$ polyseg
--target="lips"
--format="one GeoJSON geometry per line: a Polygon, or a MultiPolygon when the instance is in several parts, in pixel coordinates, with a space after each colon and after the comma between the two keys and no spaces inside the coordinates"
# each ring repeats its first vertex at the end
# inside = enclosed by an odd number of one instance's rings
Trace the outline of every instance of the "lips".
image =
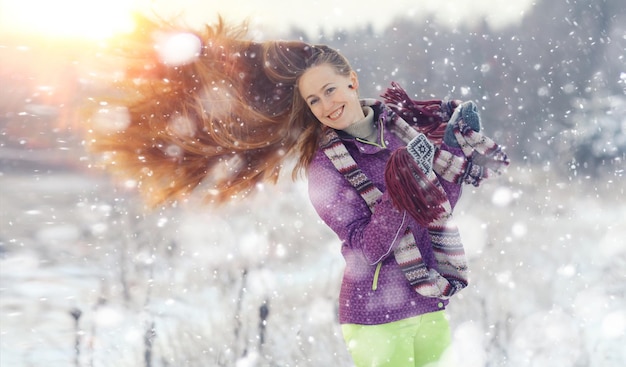
{"type": "Polygon", "coordinates": [[[330,120],[334,121],[338,119],[343,113],[345,106],[342,106],[327,116],[330,120]]]}

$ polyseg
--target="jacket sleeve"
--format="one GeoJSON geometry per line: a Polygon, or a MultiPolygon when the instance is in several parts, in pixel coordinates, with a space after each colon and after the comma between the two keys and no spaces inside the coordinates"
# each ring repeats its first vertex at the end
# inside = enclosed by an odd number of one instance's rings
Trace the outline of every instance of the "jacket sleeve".
{"type": "Polygon", "coordinates": [[[374,214],[370,210],[364,200],[357,191],[329,161],[322,159],[318,156],[309,167],[308,177],[309,185],[309,195],[313,206],[322,220],[337,234],[343,245],[361,251],[366,260],[371,264],[376,264],[392,253],[393,247],[402,236],[408,224],[408,217],[406,213],[398,211],[393,207],[387,194],[383,193],[375,207],[374,214]]]}

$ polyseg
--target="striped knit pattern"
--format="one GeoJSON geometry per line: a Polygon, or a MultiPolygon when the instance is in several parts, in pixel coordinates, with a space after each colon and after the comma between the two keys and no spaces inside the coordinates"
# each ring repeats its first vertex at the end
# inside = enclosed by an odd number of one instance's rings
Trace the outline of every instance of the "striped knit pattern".
{"type": "Polygon", "coordinates": [[[464,175],[469,164],[469,160],[457,156],[447,151],[436,149],[433,165],[433,169],[444,179],[449,182],[453,182],[459,184],[464,182],[464,175]]]}
{"type": "Polygon", "coordinates": [[[481,133],[473,130],[463,120],[459,120],[457,126],[455,126],[454,131],[455,136],[461,147],[466,157],[471,157],[474,152],[478,153],[491,161],[491,165],[487,164],[495,171],[499,171],[503,166],[507,166],[509,162],[508,158],[499,145],[494,142],[493,140],[481,133]]]}
{"type": "Polygon", "coordinates": [[[465,253],[458,229],[453,223],[447,223],[444,227],[436,228],[429,228],[429,232],[431,240],[438,266],[438,270],[442,277],[450,283],[447,293],[450,296],[467,286],[468,282],[468,269],[465,257],[465,253]]]}
{"type": "Polygon", "coordinates": [[[407,143],[418,135],[418,131],[417,131],[409,124],[401,118],[397,119],[401,121],[395,121],[398,123],[393,124],[389,129],[401,139],[407,143]]]}
{"type": "Polygon", "coordinates": [[[449,122],[455,138],[462,150],[464,155],[471,164],[472,167],[468,167],[466,174],[470,176],[475,182],[475,187],[481,180],[496,174],[500,174],[505,167],[509,165],[510,161],[500,146],[491,139],[478,130],[478,131],[471,126],[481,125],[476,121],[480,118],[475,112],[476,106],[470,101],[461,104],[453,114],[449,122]],[[480,164],[473,163],[480,161],[480,164]]]}
{"type": "MultiPolygon", "coordinates": [[[[437,265],[437,269],[428,269],[423,263],[421,267],[414,263],[406,262],[400,265],[412,285],[417,292],[425,296],[445,299],[449,298],[464,288],[468,285],[468,268],[464,249],[458,229],[452,219],[452,209],[450,204],[447,200],[440,205],[445,208],[445,213],[427,226],[437,265]]],[[[413,246],[409,243],[401,243],[400,246],[406,245],[407,248],[399,247],[396,251],[401,251],[405,253],[411,253],[414,258],[419,257],[421,261],[421,255],[417,246],[413,246]]],[[[427,175],[428,179],[435,184],[436,188],[444,192],[437,179],[432,169],[427,175]]],[[[406,258],[412,256],[407,254],[406,258]]]]}
{"type": "Polygon", "coordinates": [[[341,141],[335,130],[329,129],[324,137],[322,143],[322,147],[325,153],[337,168],[364,199],[372,212],[376,202],[382,195],[382,193],[361,170],[358,166],[341,141]]]}
{"type": "MultiPolygon", "coordinates": [[[[439,270],[428,268],[425,263],[411,231],[408,227],[394,250],[394,257],[414,290],[423,296],[444,299],[449,298],[468,285],[467,265],[463,248],[458,230],[447,217],[435,222],[433,228],[428,228],[430,234],[435,257],[439,270]]],[[[360,169],[341,141],[335,130],[329,129],[322,140],[321,147],[339,172],[341,172],[367,203],[372,212],[377,201],[383,194],[360,169]]],[[[393,121],[396,128],[391,130],[404,140],[419,135],[410,125],[397,116],[393,121]]],[[[433,171],[429,170],[429,178],[438,183],[433,171]]],[[[446,199],[447,213],[451,212],[450,204],[446,199]]]]}

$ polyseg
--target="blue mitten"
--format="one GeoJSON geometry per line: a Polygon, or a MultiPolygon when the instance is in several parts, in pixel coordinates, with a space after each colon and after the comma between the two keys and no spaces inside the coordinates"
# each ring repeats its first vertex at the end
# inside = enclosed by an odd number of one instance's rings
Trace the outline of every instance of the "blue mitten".
{"type": "Polygon", "coordinates": [[[454,129],[458,128],[459,120],[463,120],[467,126],[469,126],[474,132],[480,132],[481,128],[481,123],[476,104],[470,100],[462,103],[456,108],[447,125],[444,135],[444,142],[451,147],[461,147],[455,136],[454,129]]]}

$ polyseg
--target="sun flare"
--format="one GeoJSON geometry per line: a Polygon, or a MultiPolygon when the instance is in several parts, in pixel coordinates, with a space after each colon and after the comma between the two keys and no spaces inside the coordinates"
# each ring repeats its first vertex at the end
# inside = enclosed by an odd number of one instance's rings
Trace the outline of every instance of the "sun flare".
{"type": "Polygon", "coordinates": [[[136,10],[136,0],[57,0],[53,1],[47,0],[0,0],[0,24],[5,32],[23,33],[56,37],[83,38],[100,39],[105,38],[121,33],[131,31],[134,25],[132,15],[133,11],[136,10]]]}

